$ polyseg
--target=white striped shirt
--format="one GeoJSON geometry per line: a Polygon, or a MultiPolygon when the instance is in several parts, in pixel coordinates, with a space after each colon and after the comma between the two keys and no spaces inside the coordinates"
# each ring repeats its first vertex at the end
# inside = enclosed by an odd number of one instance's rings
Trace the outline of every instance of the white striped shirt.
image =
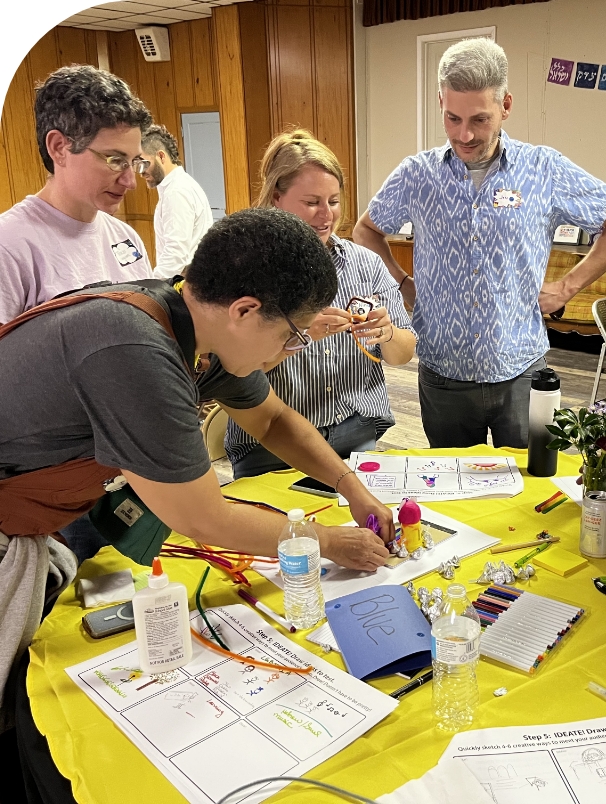
{"type": "MultiPolygon", "coordinates": [[[[307,348],[291,356],[269,371],[267,376],[276,394],[286,403],[300,413],[316,427],[337,425],[355,413],[377,419],[377,439],[395,422],[389,403],[382,365],[371,360],[358,348],[351,333],[341,332],[314,342],[307,348]]],[[[353,296],[373,298],[375,305],[386,307],[395,328],[413,330],[409,317],[405,310],[397,284],[378,255],[368,249],[331,235],[330,250],[338,278],[338,291],[332,306],[344,310],[353,296]]],[[[233,461],[239,460],[251,450],[258,442],[229,419],[225,442],[227,456],[233,461]]],[[[366,348],[377,357],[381,356],[380,344],[366,348]]]]}

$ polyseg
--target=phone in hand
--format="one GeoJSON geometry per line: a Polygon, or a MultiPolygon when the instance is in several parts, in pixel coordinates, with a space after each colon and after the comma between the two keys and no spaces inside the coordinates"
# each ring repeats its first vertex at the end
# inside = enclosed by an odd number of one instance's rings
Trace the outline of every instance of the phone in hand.
{"type": "Polygon", "coordinates": [[[125,631],[134,628],[134,616],[132,602],[130,601],[90,612],[82,618],[83,627],[92,638],[98,639],[125,631]]]}
{"type": "Polygon", "coordinates": [[[319,496],[333,498],[338,498],[339,496],[338,492],[333,488],[311,477],[304,477],[294,482],[290,487],[291,490],[300,491],[319,496]]]}
{"type": "Polygon", "coordinates": [[[367,319],[368,315],[374,308],[374,302],[365,298],[353,296],[348,303],[346,308],[350,315],[355,316],[356,322],[364,321],[367,319]]]}

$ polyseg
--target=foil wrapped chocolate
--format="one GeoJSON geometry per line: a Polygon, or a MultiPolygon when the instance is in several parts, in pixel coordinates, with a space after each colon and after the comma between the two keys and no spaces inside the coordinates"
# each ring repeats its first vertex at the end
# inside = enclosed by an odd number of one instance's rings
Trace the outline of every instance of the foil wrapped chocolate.
{"type": "Polygon", "coordinates": [[[517,571],[502,560],[497,564],[490,561],[486,562],[480,575],[477,579],[473,579],[469,582],[480,584],[488,584],[509,585],[513,584],[518,580],[527,580],[530,576],[530,574],[534,574],[534,570],[531,566],[531,573],[527,573],[527,567],[517,571]]]}

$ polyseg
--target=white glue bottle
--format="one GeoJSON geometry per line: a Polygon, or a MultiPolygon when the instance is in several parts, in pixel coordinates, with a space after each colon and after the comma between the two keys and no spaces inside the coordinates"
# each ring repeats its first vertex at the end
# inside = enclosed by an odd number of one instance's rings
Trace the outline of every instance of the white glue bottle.
{"type": "Polygon", "coordinates": [[[132,601],[138,649],[140,669],[149,674],[157,674],[175,669],[185,665],[191,660],[192,650],[187,589],[182,583],[170,583],[167,574],[163,572],[160,558],[153,558],[152,572],[148,581],[148,587],[137,592],[132,601]]]}

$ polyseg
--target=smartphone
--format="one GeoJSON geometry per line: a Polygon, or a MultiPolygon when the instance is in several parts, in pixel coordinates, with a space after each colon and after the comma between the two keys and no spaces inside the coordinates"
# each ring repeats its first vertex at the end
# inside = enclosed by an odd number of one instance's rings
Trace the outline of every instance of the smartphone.
{"type": "Polygon", "coordinates": [[[125,631],[134,628],[134,616],[132,602],[128,602],[115,605],[88,613],[82,619],[83,627],[92,638],[98,639],[125,631]]]}
{"type": "Polygon", "coordinates": [[[346,309],[352,316],[356,316],[359,321],[365,321],[370,311],[374,309],[374,303],[369,299],[353,296],[348,303],[346,309]]]}
{"type": "Polygon", "coordinates": [[[320,496],[332,498],[338,498],[339,494],[334,488],[322,483],[314,478],[309,477],[304,477],[294,482],[289,488],[296,491],[300,491],[320,496]]]}

